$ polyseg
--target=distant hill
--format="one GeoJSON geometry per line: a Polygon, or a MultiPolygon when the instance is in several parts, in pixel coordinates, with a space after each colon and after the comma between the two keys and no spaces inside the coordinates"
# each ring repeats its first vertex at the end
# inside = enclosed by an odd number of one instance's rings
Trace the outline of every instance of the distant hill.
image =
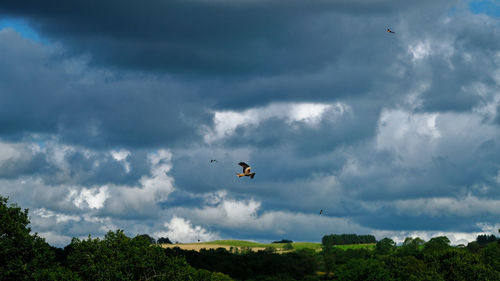
{"type": "MultiPolygon", "coordinates": [[[[241,249],[248,246],[251,250],[256,251],[263,250],[269,247],[275,248],[278,252],[282,252],[284,246],[288,243],[259,243],[250,241],[238,240],[216,240],[214,241],[195,243],[166,244],[162,244],[163,247],[170,247],[168,248],[177,247],[187,250],[194,250],[198,251],[203,248],[208,249],[224,248],[228,250],[232,247],[241,249]]],[[[294,250],[307,249],[311,249],[317,251],[321,251],[321,243],[309,242],[293,242],[292,245],[294,250]]],[[[375,246],[375,244],[355,244],[351,245],[338,245],[334,247],[342,249],[357,249],[362,248],[373,249],[375,246]]]]}

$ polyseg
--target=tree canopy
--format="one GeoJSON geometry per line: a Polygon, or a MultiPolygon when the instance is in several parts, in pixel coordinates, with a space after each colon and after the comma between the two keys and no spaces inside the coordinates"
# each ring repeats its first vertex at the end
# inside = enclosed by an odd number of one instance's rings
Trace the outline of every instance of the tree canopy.
{"type": "MultiPolygon", "coordinates": [[[[246,250],[231,252],[224,249],[192,251],[182,250],[178,247],[165,249],[154,243],[154,239],[148,234],[141,234],[132,238],[127,236],[123,230],[110,231],[102,238],[94,238],[89,235],[86,239],[73,238],[70,244],[63,249],[53,248],[36,234],[32,234],[29,225],[28,209],[23,210],[15,204],[8,204],[8,198],[0,196],[0,280],[163,280],[208,280],[212,281],[225,280],[307,280],[330,280],[334,281],[353,280],[407,280],[411,281],[424,280],[463,281],[468,280],[500,280],[500,246],[499,239],[493,235],[480,235],[465,247],[450,246],[450,240],[444,236],[435,237],[426,242],[418,237],[407,237],[399,248],[392,239],[384,238],[377,242],[373,249],[351,247],[341,249],[331,244],[348,241],[373,241],[369,235],[324,235],[323,240],[323,251],[319,252],[309,249],[294,249],[291,243],[286,244],[290,250],[279,253],[272,248],[257,252],[246,250]]],[[[168,238],[158,238],[158,243],[171,242],[168,238]]]]}

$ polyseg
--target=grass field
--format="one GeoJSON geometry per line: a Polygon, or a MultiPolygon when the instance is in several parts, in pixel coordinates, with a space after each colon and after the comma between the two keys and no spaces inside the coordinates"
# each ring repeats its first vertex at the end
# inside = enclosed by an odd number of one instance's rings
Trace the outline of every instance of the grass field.
{"type": "MultiPolygon", "coordinates": [[[[196,250],[198,251],[203,248],[208,249],[213,249],[221,247],[226,249],[230,249],[232,247],[236,247],[241,249],[243,247],[250,247],[254,251],[262,250],[268,247],[272,247],[276,249],[281,252],[286,243],[260,243],[248,241],[236,240],[216,240],[214,241],[197,243],[179,244],[165,244],[161,246],[166,247],[179,247],[183,249],[190,250],[196,250]]],[[[311,249],[317,251],[321,251],[321,243],[307,242],[293,242],[292,245],[295,250],[306,249],[311,249]]],[[[375,244],[354,244],[350,245],[341,245],[335,246],[343,250],[352,249],[361,249],[359,248],[373,249],[375,246],[375,244]]]]}

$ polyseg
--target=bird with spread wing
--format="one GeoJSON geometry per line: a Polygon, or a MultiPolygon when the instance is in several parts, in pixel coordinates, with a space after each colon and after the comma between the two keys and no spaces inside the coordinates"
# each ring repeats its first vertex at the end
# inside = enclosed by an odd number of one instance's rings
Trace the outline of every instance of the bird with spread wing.
{"type": "Polygon", "coordinates": [[[393,31],[389,28],[387,28],[387,32],[390,33],[396,33],[393,31]]]}
{"type": "Polygon", "coordinates": [[[245,162],[241,162],[237,164],[243,167],[243,173],[237,173],[237,175],[239,178],[244,176],[248,176],[253,179],[255,174],[256,173],[251,173],[251,167],[247,164],[245,162]]]}

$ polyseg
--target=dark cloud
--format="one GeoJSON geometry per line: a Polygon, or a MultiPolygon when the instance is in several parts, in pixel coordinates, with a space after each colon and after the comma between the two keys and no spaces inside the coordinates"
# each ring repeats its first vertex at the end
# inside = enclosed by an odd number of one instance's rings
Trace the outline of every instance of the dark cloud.
{"type": "Polygon", "coordinates": [[[343,52],[354,52],[362,46],[371,46],[354,42],[375,42],[376,35],[371,35],[377,30],[383,31],[386,25],[394,22],[400,14],[430,5],[430,1],[403,4],[393,1],[381,1],[374,3],[363,1],[352,3],[345,1],[322,1],[312,4],[306,1],[283,2],[265,1],[232,3],[225,1],[144,1],[140,3],[124,3],[120,1],[74,3],[66,5],[51,1],[42,3],[34,1],[20,3],[9,1],[0,6],[0,10],[9,15],[29,18],[34,26],[45,35],[64,42],[78,52],[91,52],[97,64],[108,63],[120,67],[162,70],[184,73],[195,73],[229,75],[252,73],[261,75],[288,72],[301,73],[322,67],[340,57],[343,52]],[[378,18],[378,27],[372,23],[373,17],[378,18]],[[379,20],[383,14],[385,21],[379,20]]]}
{"type": "Polygon", "coordinates": [[[205,113],[205,105],[192,95],[197,91],[195,87],[185,86],[167,77],[157,77],[145,76],[140,73],[111,73],[106,70],[89,68],[84,58],[77,58],[65,60],[57,57],[57,48],[46,47],[21,37],[12,30],[2,30],[0,49],[7,59],[0,68],[0,87],[2,91],[0,110],[1,134],[5,136],[16,136],[21,137],[30,133],[57,134],[62,141],[94,147],[107,147],[117,145],[131,147],[157,146],[161,144],[185,144],[200,137],[197,131],[199,124],[210,124],[209,114],[205,113]]]}
{"type": "Polygon", "coordinates": [[[0,17],[24,18],[44,41],[25,39],[11,29],[0,30],[0,138],[18,153],[9,158],[0,158],[0,190],[13,195],[21,204],[37,210],[36,228],[76,236],[105,232],[105,228],[130,227],[131,231],[160,231],[174,215],[228,238],[318,240],[329,231],[479,231],[477,223],[494,223],[499,211],[492,207],[498,199],[500,155],[498,91],[499,47],[498,19],[470,13],[462,2],[452,1],[297,1],[147,1],[136,3],[119,1],[60,3],[56,1],[3,1],[0,5],[0,17]],[[310,120],[294,117],[291,108],[304,103],[330,107],[310,120]],[[255,179],[236,178],[240,161],[248,162],[256,173],[255,179]],[[155,165],[155,152],[170,148],[155,165]],[[112,155],[117,150],[128,155],[120,160],[112,155]],[[325,217],[315,218],[319,209],[325,209],[325,217]],[[393,35],[385,32],[386,26],[396,31],[393,35]],[[39,143],[38,151],[26,147],[39,143]],[[224,119],[214,118],[225,112],[224,119]],[[57,227],[57,219],[65,221],[57,227]]]}
{"type": "Polygon", "coordinates": [[[16,178],[25,175],[42,174],[48,171],[46,168],[48,164],[45,157],[42,153],[38,153],[30,157],[26,157],[14,159],[9,159],[1,163],[0,168],[0,178],[16,178]]]}

